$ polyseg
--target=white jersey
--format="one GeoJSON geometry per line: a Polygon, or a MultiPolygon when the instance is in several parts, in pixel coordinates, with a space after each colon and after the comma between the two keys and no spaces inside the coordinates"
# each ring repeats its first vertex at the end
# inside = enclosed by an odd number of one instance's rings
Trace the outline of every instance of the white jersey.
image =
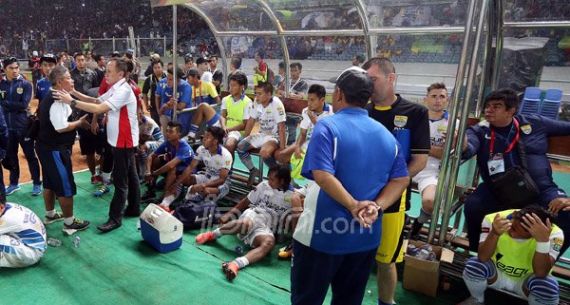
{"type": "MultiPolygon", "coordinates": [[[[40,219],[29,209],[23,206],[13,203],[6,203],[4,213],[0,217],[0,235],[9,235],[18,239],[20,242],[28,247],[44,252],[47,247],[46,243],[47,239],[45,227],[40,219]]],[[[14,250],[9,246],[5,245],[0,248],[0,252],[12,253],[10,252],[14,250]]]]}
{"type": "Polygon", "coordinates": [[[231,170],[232,164],[232,156],[226,148],[221,145],[218,146],[218,150],[216,154],[212,156],[210,152],[202,145],[197,149],[195,159],[201,161],[205,164],[205,170],[207,175],[211,177],[219,177],[221,169],[226,169],[231,170]]]}
{"type": "Polygon", "coordinates": [[[293,193],[291,190],[283,191],[272,188],[267,181],[265,181],[257,185],[256,189],[250,192],[247,197],[251,203],[250,208],[259,213],[265,213],[269,214],[273,217],[273,221],[279,220],[289,212],[291,208],[291,197],[293,193]]]}
{"type": "Polygon", "coordinates": [[[286,115],[284,107],[282,101],[276,97],[272,97],[271,102],[265,107],[259,103],[255,103],[249,114],[250,117],[258,121],[260,125],[260,129],[259,131],[261,134],[270,135],[278,138],[279,134],[278,131],[278,124],[286,121],[286,115]]]}
{"type": "Polygon", "coordinates": [[[104,94],[100,98],[110,109],[107,116],[107,141],[112,147],[119,148],[130,148],[137,147],[139,143],[139,130],[137,114],[137,99],[130,85],[124,78],[117,82],[104,94]]]}
{"type": "MultiPolygon", "coordinates": [[[[310,118],[308,114],[309,109],[307,107],[302,110],[302,120],[300,123],[300,128],[307,130],[306,141],[303,143],[302,148],[303,151],[306,151],[313,131],[314,125],[310,118]]],[[[331,106],[325,103],[322,113],[317,116],[317,122],[322,119],[329,116],[334,114],[333,110],[331,106]]]]}

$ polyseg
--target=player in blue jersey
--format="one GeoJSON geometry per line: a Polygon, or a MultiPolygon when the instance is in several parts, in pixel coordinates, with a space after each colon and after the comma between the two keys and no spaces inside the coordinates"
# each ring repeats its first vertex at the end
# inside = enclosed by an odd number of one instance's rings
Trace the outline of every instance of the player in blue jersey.
{"type": "Polygon", "coordinates": [[[51,83],[49,81],[48,76],[57,63],[57,58],[52,54],[44,54],[40,59],[40,66],[42,77],[36,84],[35,92],[35,96],[38,100],[38,102],[41,102],[49,91],[51,87],[51,83]]]}

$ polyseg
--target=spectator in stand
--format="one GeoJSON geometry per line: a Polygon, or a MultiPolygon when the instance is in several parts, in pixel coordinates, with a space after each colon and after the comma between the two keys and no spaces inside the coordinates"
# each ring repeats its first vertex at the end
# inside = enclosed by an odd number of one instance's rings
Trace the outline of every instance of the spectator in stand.
{"type": "MultiPolygon", "coordinates": [[[[290,98],[302,99],[306,98],[307,93],[309,88],[308,84],[305,80],[301,78],[302,66],[300,62],[290,63],[291,82],[290,93],[290,98]]],[[[286,96],[284,90],[280,90],[282,91],[278,91],[278,96],[282,97],[286,96]]]]}
{"type": "Polygon", "coordinates": [[[200,79],[204,82],[206,82],[211,83],[213,79],[213,75],[212,73],[207,70],[209,70],[209,66],[208,62],[205,58],[201,57],[196,60],[197,71],[198,70],[199,71],[200,79]]]}
{"type": "Polygon", "coordinates": [[[32,196],[36,196],[40,195],[42,190],[40,176],[40,166],[34,150],[34,140],[26,136],[28,124],[28,109],[32,94],[32,86],[30,82],[24,79],[20,72],[20,67],[17,58],[13,57],[9,57],[3,60],[3,65],[5,70],[6,76],[5,80],[0,80],[0,103],[7,123],[9,139],[6,156],[4,164],[10,172],[10,184],[6,189],[6,195],[10,195],[20,190],[18,182],[20,174],[20,169],[18,155],[18,147],[21,146],[28,163],[28,165],[33,182],[32,196]]]}
{"type": "Polygon", "coordinates": [[[353,56],[352,60],[352,64],[353,66],[357,66],[359,67],[363,64],[365,60],[365,56],[362,54],[358,54],[354,56],[353,56]]]}

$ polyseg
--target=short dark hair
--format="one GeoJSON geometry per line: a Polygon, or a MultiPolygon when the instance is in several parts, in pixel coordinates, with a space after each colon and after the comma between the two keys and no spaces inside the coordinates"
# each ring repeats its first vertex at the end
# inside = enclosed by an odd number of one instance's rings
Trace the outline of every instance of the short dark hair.
{"type": "Polygon", "coordinates": [[[296,67],[300,70],[302,70],[302,64],[299,62],[293,62],[295,63],[291,63],[290,66],[291,69],[296,67]]]}
{"type": "Polygon", "coordinates": [[[242,64],[242,59],[239,57],[233,57],[231,60],[231,65],[236,69],[240,69],[242,64]]]}
{"type": "Polygon", "coordinates": [[[552,222],[555,218],[555,216],[545,209],[538,205],[534,204],[525,207],[513,213],[513,218],[518,220],[523,221],[523,216],[527,214],[531,214],[533,213],[538,216],[541,221],[545,224],[547,219],[551,221],[552,222]]]}
{"type": "Polygon", "coordinates": [[[225,132],[222,128],[214,126],[211,126],[207,128],[206,132],[208,132],[217,140],[220,145],[221,143],[222,145],[225,134],[225,132]]]}
{"type": "Polygon", "coordinates": [[[243,72],[239,72],[239,71],[232,74],[229,79],[230,81],[234,81],[238,83],[240,85],[247,87],[248,82],[247,77],[243,72]]]}
{"type": "Polygon", "coordinates": [[[318,84],[314,84],[309,87],[308,94],[314,94],[320,99],[325,97],[326,95],[326,90],[324,86],[318,84]]]}
{"type": "Polygon", "coordinates": [[[440,82],[438,82],[431,84],[427,89],[427,93],[428,93],[432,90],[439,89],[443,89],[447,91],[447,89],[444,83],[440,82]]]}
{"type": "Polygon", "coordinates": [[[368,70],[372,65],[375,65],[379,67],[382,72],[386,75],[392,73],[396,73],[395,67],[391,60],[387,58],[383,57],[373,57],[364,63],[362,67],[364,70],[368,70]]]}
{"type": "Polygon", "coordinates": [[[168,121],[167,128],[170,128],[177,129],[177,130],[180,134],[182,130],[182,125],[178,122],[174,121],[170,121],[169,123],[168,121]]]}
{"type": "Polygon", "coordinates": [[[279,61],[278,67],[279,69],[283,69],[284,71],[285,67],[285,64],[282,60],[280,63],[279,61]]]}
{"type": "Polygon", "coordinates": [[[273,94],[274,90],[273,85],[271,84],[272,83],[268,81],[266,82],[259,82],[256,88],[260,88],[261,89],[266,93],[268,93],[273,94]]]}
{"type": "Polygon", "coordinates": [[[362,54],[358,54],[353,57],[361,64],[365,61],[365,56],[362,54]]]}
{"type": "Polygon", "coordinates": [[[272,175],[273,174],[282,182],[279,188],[280,190],[285,191],[289,189],[289,186],[291,182],[291,171],[288,165],[275,165],[270,168],[268,172],[268,176],[272,175]]]}
{"type": "Polygon", "coordinates": [[[103,56],[104,55],[98,54],[97,54],[93,56],[93,58],[96,62],[100,61],[103,56]]]}
{"type": "Polygon", "coordinates": [[[187,75],[185,76],[190,77],[195,77],[199,79],[200,79],[200,75],[198,70],[196,68],[192,68],[187,71],[187,75]]]}
{"type": "Polygon", "coordinates": [[[493,91],[485,98],[484,105],[485,106],[491,101],[495,100],[496,101],[503,101],[507,110],[514,108],[517,110],[519,106],[519,98],[514,90],[504,88],[493,91]]]}
{"type": "MultiPolygon", "coordinates": [[[[182,79],[184,77],[184,73],[183,72],[180,68],[176,68],[176,76],[178,79],[182,79]]],[[[170,67],[172,68],[168,68],[167,71],[168,74],[174,75],[174,67],[170,67]]]]}
{"type": "Polygon", "coordinates": [[[124,73],[124,77],[127,77],[128,75],[132,70],[132,66],[133,66],[131,61],[127,59],[121,58],[113,58],[108,62],[115,62],[115,66],[118,71],[124,73]]]}
{"type": "Polygon", "coordinates": [[[223,78],[223,74],[222,71],[218,70],[214,72],[212,78],[213,81],[218,81],[222,82],[223,78]]]}
{"type": "Polygon", "coordinates": [[[5,68],[9,65],[14,64],[12,63],[17,63],[19,67],[19,63],[16,57],[12,56],[8,56],[7,58],[3,59],[2,64],[3,62],[3,67],[5,68]]]}
{"type": "Polygon", "coordinates": [[[81,52],[76,52],[73,54],[73,58],[76,59],[77,59],[78,56],[86,56],[81,52]]]}

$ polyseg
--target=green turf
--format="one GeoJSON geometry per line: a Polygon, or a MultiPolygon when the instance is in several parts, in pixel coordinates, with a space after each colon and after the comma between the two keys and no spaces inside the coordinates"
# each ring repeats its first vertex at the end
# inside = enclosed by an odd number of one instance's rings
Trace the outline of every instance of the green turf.
{"type": "MultiPolygon", "coordinates": [[[[226,236],[209,245],[197,246],[194,242],[196,231],[185,232],[182,248],[168,254],[160,254],[144,243],[136,226],[137,219],[125,219],[122,228],[104,235],[98,233],[94,226],[106,220],[111,193],[98,200],[89,194],[96,189],[89,182],[89,173],[83,172],[75,175],[79,193],[75,198],[76,216],[92,221],[92,227],[80,233],[81,243],[79,248],[74,248],[71,238],[63,235],[61,222],[52,224],[47,227],[48,236],[63,240],[63,246],[56,248],[50,247],[38,265],[24,269],[0,269],[0,304],[209,304],[288,304],[290,297],[290,262],[276,260],[277,246],[272,254],[261,262],[240,271],[238,278],[232,283],[226,281],[220,269],[221,262],[235,258],[235,247],[242,244],[234,236],[226,236]]],[[[462,283],[453,283],[452,291],[440,293],[438,298],[428,297],[402,289],[399,282],[396,298],[400,304],[453,304],[466,297],[467,293],[462,283]]],[[[8,197],[9,201],[26,205],[43,218],[43,199],[30,196],[30,184],[22,186],[22,190],[8,197]]],[[[376,281],[372,272],[363,304],[371,305],[376,304],[376,281]]],[[[492,293],[488,300],[494,303],[514,302],[511,298],[492,293]]],[[[330,302],[330,294],[325,303],[330,302]]]]}

